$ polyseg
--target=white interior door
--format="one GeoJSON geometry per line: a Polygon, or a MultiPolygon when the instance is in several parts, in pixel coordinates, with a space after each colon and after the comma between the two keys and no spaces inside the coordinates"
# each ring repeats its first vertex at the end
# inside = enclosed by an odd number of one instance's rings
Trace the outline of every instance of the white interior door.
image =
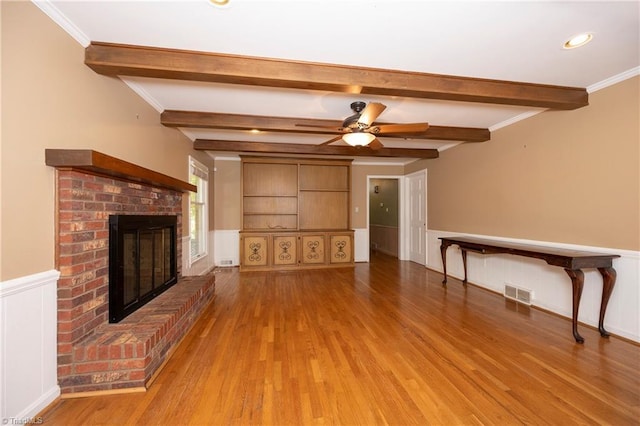
{"type": "Polygon", "coordinates": [[[408,176],[409,196],[409,260],[418,263],[422,265],[426,265],[426,178],[426,172],[408,176]]]}

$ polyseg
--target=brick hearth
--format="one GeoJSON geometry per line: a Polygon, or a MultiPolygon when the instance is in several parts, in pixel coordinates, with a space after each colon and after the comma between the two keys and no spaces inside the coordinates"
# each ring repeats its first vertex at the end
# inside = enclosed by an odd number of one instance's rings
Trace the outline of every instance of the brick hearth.
{"type": "Polygon", "coordinates": [[[73,361],[70,374],[60,381],[60,385],[67,393],[138,387],[143,388],[165,360],[171,350],[187,332],[202,310],[208,305],[214,294],[214,279],[212,274],[204,277],[183,277],[180,282],[117,324],[103,324],[96,328],[95,332],[73,345],[73,361]]]}
{"type": "Polygon", "coordinates": [[[61,274],[58,284],[58,380],[63,393],[109,390],[144,386],[197,317],[200,312],[213,298],[215,284],[213,277],[181,278],[182,192],[173,190],[70,170],[58,170],[58,235],[57,266],[61,274]],[[116,325],[108,323],[108,222],[110,214],[143,214],[176,215],[178,241],[177,252],[179,281],[167,291],[116,325]]]}

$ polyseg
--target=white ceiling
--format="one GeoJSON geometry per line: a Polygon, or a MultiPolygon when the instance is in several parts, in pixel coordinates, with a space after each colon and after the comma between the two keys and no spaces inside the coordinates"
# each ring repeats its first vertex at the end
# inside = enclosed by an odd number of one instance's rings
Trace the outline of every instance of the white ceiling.
{"type": "MultiPolygon", "coordinates": [[[[399,70],[587,88],[590,92],[638,74],[640,69],[640,3],[636,1],[494,1],[344,0],[231,0],[225,8],[213,7],[208,0],[176,1],[70,1],[48,0],[35,3],[85,47],[91,42],[106,42],[399,70]],[[561,46],[569,37],[582,32],[594,33],[594,41],[581,48],[568,51],[561,46]]],[[[387,107],[379,121],[398,123],[428,122],[432,125],[487,128],[495,130],[542,111],[535,108],[423,99],[390,97],[134,77],[121,78],[158,110],[179,110],[341,120],[353,113],[348,106],[355,100],[383,102],[387,107]]],[[[180,129],[191,139],[213,139],[317,144],[327,140],[327,135],[272,133],[251,134],[243,131],[204,129],[180,129]]],[[[458,142],[421,140],[404,141],[381,138],[386,147],[412,147],[446,149],[458,142]]]]}

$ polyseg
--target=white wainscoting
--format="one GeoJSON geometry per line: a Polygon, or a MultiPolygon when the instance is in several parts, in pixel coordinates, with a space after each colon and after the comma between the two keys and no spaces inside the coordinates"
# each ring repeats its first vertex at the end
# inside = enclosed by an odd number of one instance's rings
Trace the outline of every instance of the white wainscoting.
{"type": "Polygon", "coordinates": [[[58,271],[53,270],[11,280],[0,282],[0,417],[9,424],[26,420],[35,416],[60,395],[60,389],[57,383],[57,281],[60,275],[58,271]]]}
{"type": "Polygon", "coordinates": [[[189,236],[182,237],[182,276],[194,276],[203,275],[211,271],[215,266],[215,254],[214,231],[209,231],[207,245],[207,254],[201,258],[190,264],[189,253],[189,246],[190,240],[189,236]]]}
{"type": "MultiPolygon", "coordinates": [[[[498,255],[482,255],[468,251],[467,268],[469,282],[503,294],[505,283],[533,291],[532,305],[536,306],[569,318],[572,314],[572,287],[570,278],[562,268],[551,266],[542,260],[504,254],[498,255]]],[[[617,254],[622,257],[613,260],[613,266],[617,273],[617,280],[609,302],[605,319],[605,328],[612,333],[640,343],[640,252],[607,248],[555,243],[551,242],[501,238],[494,236],[464,234],[476,237],[533,245],[617,254]]],[[[585,282],[578,318],[580,322],[597,327],[602,289],[602,277],[596,269],[585,269],[585,282]]],[[[449,237],[463,234],[433,230],[427,232],[428,256],[428,268],[442,272],[442,263],[439,237],[449,237]]],[[[447,251],[447,272],[449,276],[462,279],[464,274],[459,246],[451,245],[447,251]]],[[[449,285],[459,284],[449,280],[449,285]]]]}
{"type": "Polygon", "coordinates": [[[357,229],[354,229],[354,262],[369,262],[370,258],[369,257],[370,253],[369,244],[369,232],[368,228],[361,228],[357,229]]]}
{"type": "MultiPolygon", "coordinates": [[[[191,275],[201,275],[205,274],[218,266],[236,266],[240,265],[240,231],[236,229],[234,230],[214,230],[209,232],[207,243],[208,247],[207,255],[190,265],[189,264],[189,254],[183,250],[182,269],[182,275],[186,276],[191,275]]],[[[182,242],[182,247],[189,247],[189,237],[183,237],[182,242]]]]}
{"type": "Polygon", "coordinates": [[[215,230],[213,235],[215,258],[215,265],[220,267],[231,266],[239,266],[240,262],[239,257],[240,237],[239,230],[215,230]]]}

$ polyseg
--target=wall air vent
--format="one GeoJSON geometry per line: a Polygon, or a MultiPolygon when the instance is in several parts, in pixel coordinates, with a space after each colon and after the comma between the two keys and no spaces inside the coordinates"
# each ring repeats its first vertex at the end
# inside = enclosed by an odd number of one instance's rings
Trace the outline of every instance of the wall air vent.
{"type": "Polygon", "coordinates": [[[524,304],[531,305],[533,297],[533,292],[530,290],[517,287],[510,284],[505,284],[504,293],[505,297],[516,301],[524,304]]]}

